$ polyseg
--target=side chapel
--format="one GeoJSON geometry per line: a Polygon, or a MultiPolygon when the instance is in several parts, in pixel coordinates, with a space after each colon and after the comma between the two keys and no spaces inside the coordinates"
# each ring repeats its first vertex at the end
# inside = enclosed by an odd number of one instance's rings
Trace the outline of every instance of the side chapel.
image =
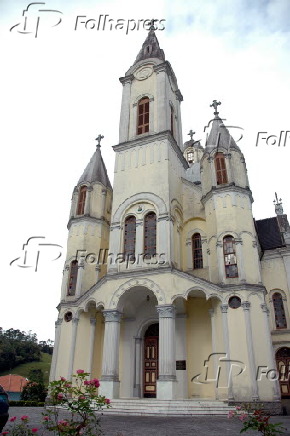
{"type": "Polygon", "coordinates": [[[160,47],[152,27],[134,63],[120,80],[123,87],[118,144],[113,147],[115,154],[114,187],[110,182],[102,156],[99,134],[96,150],[74,189],[68,226],[69,233],[51,370],[51,381],[65,375],[68,379],[80,367],[101,380],[100,392],[110,398],[207,399],[234,401],[279,402],[281,397],[290,395],[289,373],[290,351],[290,227],[280,201],[276,194],[274,217],[255,221],[252,212],[253,199],[243,154],[219,116],[217,100],[212,103],[214,115],[210,125],[210,132],[204,145],[194,140],[192,130],[189,141],[183,143],[180,108],[183,99],[173,70],[160,47]]]}

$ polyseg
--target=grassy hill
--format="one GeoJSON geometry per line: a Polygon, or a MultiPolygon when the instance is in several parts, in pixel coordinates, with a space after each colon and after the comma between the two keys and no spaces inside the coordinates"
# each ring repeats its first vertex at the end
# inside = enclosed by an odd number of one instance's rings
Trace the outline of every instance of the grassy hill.
{"type": "Polygon", "coordinates": [[[10,370],[5,370],[7,371],[0,372],[0,376],[2,376],[10,374],[15,374],[20,375],[27,378],[30,370],[33,369],[40,369],[43,371],[45,384],[48,384],[49,375],[51,363],[52,355],[51,355],[47,353],[41,353],[41,361],[35,361],[23,364],[21,364],[10,370]]]}

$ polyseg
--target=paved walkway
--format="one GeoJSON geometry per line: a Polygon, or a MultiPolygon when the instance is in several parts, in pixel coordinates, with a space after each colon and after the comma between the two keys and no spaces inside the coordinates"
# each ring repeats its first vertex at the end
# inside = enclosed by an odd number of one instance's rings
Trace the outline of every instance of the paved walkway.
{"type": "MultiPolygon", "coordinates": [[[[196,417],[139,417],[111,416],[102,416],[101,422],[104,436],[149,436],[147,435],[161,436],[236,436],[240,435],[241,423],[233,419],[229,419],[225,417],[208,416],[196,417]]],[[[23,407],[11,407],[9,412],[10,417],[15,416],[20,417],[23,415],[29,415],[31,424],[39,428],[41,424],[43,408],[23,407]]],[[[287,429],[283,436],[290,436],[290,416],[279,416],[271,418],[271,422],[282,422],[287,429]]],[[[256,432],[248,432],[244,435],[252,436],[260,434],[256,432]]],[[[67,412],[63,412],[64,417],[67,412]]]]}

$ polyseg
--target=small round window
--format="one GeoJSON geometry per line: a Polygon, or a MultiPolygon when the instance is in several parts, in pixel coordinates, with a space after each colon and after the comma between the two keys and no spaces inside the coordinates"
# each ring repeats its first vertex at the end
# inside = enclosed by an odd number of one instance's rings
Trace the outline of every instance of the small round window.
{"type": "Polygon", "coordinates": [[[239,297],[235,296],[234,296],[229,299],[229,307],[233,309],[236,309],[240,307],[241,305],[241,299],[239,297]]]}
{"type": "Polygon", "coordinates": [[[68,312],[64,315],[64,319],[67,323],[68,322],[72,320],[72,312],[68,312]]]}

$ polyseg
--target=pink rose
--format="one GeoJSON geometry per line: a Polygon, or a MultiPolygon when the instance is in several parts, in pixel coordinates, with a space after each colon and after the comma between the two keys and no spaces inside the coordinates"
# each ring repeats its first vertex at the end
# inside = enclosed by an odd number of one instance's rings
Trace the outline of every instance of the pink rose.
{"type": "Polygon", "coordinates": [[[79,369],[75,372],[78,374],[83,374],[84,372],[84,370],[80,369],[79,369]]]}
{"type": "Polygon", "coordinates": [[[85,379],[84,384],[86,386],[91,384],[91,382],[87,380],[86,380],[85,379]]]}
{"type": "Polygon", "coordinates": [[[57,396],[57,399],[61,400],[62,398],[63,400],[64,395],[61,393],[60,392],[57,396]]]}
{"type": "Polygon", "coordinates": [[[5,431],[0,434],[2,435],[6,435],[10,433],[7,431],[5,431]]]}
{"type": "Polygon", "coordinates": [[[100,385],[100,383],[98,379],[94,379],[93,378],[92,383],[97,389],[100,385]]]}
{"type": "Polygon", "coordinates": [[[30,430],[34,433],[35,433],[39,430],[37,428],[33,428],[30,430]]]}
{"type": "Polygon", "coordinates": [[[50,420],[49,419],[49,416],[43,416],[43,420],[46,421],[50,420]]]}
{"type": "Polygon", "coordinates": [[[8,420],[11,422],[13,422],[17,419],[15,415],[14,417],[12,417],[8,420]]]}
{"type": "Polygon", "coordinates": [[[112,403],[111,402],[110,399],[105,399],[105,403],[108,404],[112,403]]]}
{"type": "Polygon", "coordinates": [[[82,394],[80,397],[79,395],[79,400],[84,400],[85,398],[84,394],[83,396],[82,394]]]}
{"type": "Polygon", "coordinates": [[[67,383],[64,385],[66,388],[70,388],[72,386],[71,383],[67,383]]]}
{"type": "Polygon", "coordinates": [[[66,381],[66,378],[64,377],[60,377],[61,382],[62,381],[66,381]]]}
{"type": "Polygon", "coordinates": [[[24,414],[21,418],[22,421],[28,421],[29,417],[25,415],[24,414]]]}

